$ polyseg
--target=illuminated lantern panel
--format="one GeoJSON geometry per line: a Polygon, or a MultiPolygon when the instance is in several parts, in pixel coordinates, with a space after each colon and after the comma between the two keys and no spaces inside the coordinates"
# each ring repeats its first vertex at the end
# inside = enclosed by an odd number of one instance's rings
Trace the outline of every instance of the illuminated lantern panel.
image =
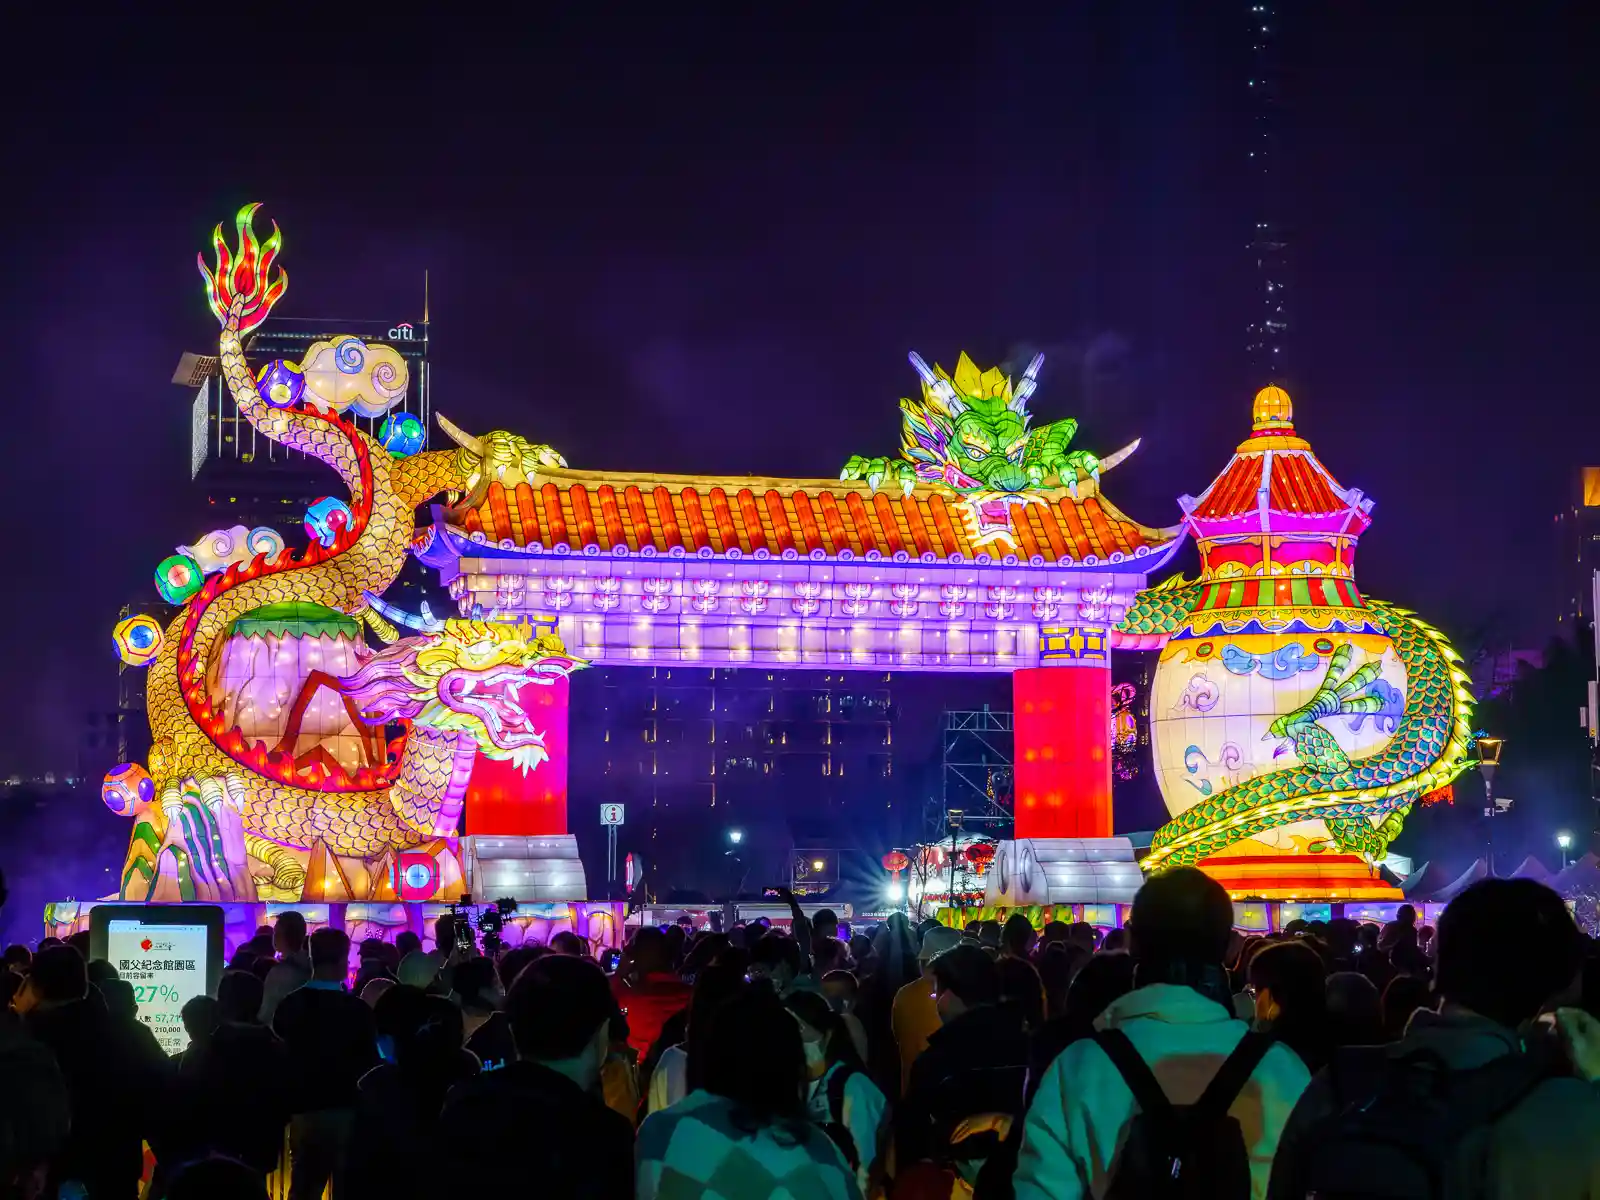
{"type": "Polygon", "coordinates": [[[291,601],[258,609],[234,622],[222,647],[220,668],[214,678],[213,703],[228,726],[238,726],[247,745],[261,740],[270,749],[282,748],[299,762],[317,760],[352,772],[362,766],[381,766],[386,759],[381,730],[357,722],[358,712],[351,701],[329,685],[333,678],[353,674],[360,666],[361,629],[353,619],[321,606],[291,601]]]}

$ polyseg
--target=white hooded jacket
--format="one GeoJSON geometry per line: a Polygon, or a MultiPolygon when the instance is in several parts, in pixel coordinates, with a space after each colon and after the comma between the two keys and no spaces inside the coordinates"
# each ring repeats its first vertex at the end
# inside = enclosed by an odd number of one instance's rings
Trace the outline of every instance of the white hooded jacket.
{"type": "MultiPolygon", "coordinates": [[[[1137,1107],[1131,1092],[1107,1055],[1092,1038],[1070,1044],[1048,1068],[1027,1114],[1014,1182],[1016,1200],[1073,1200],[1104,1197],[1137,1107]]],[[[1183,985],[1155,984],[1135,990],[1112,1003],[1095,1022],[1098,1029],[1120,1029],[1149,1066],[1172,1104],[1194,1104],[1249,1027],[1214,1001],[1183,985]]],[[[1292,1108],[1311,1077],[1299,1057],[1284,1045],[1272,1045],[1228,1112],[1239,1122],[1251,1161],[1252,1197],[1265,1200],[1274,1151],[1292,1108]]]]}

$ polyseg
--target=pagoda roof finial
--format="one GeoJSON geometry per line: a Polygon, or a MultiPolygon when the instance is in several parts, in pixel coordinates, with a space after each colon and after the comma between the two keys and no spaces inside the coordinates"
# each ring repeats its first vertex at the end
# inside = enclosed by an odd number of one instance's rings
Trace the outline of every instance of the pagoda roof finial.
{"type": "Polygon", "coordinates": [[[1284,389],[1276,385],[1270,385],[1261,389],[1255,396],[1253,407],[1253,431],[1280,430],[1287,432],[1293,431],[1293,413],[1291,397],[1284,389]]]}

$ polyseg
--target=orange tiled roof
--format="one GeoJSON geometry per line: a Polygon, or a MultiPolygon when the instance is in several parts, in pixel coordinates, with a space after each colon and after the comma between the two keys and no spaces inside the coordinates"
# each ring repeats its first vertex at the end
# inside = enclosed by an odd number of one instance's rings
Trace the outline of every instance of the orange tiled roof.
{"type": "MultiPolygon", "coordinates": [[[[803,557],[813,554],[865,556],[874,551],[880,556],[972,560],[977,555],[953,497],[934,488],[919,486],[908,496],[896,491],[873,492],[863,483],[750,477],[723,479],[660,475],[618,476],[571,470],[547,470],[532,485],[491,483],[478,506],[449,511],[447,524],[504,548],[552,547],[562,542],[575,551],[591,545],[606,553],[620,542],[632,553],[652,546],[658,553],[727,553],[731,547],[748,556],[763,549],[775,558],[791,550],[803,557]]],[[[1049,563],[1120,560],[1169,545],[1181,529],[1156,529],[1133,522],[1091,488],[1075,500],[1064,490],[1042,493],[1047,503],[1012,507],[1017,557],[1025,563],[1036,556],[1049,563]]],[[[1009,552],[996,546],[997,558],[1009,552]]]]}
{"type": "Polygon", "coordinates": [[[1257,496],[1266,464],[1270,462],[1269,508],[1274,511],[1318,514],[1341,512],[1350,505],[1333,490],[1337,486],[1321,463],[1308,451],[1280,450],[1269,456],[1260,452],[1238,455],[1201,498],[1192,515],[1204,519],[1228,518],[1256,511],[1258,504],[1257,496]]]}

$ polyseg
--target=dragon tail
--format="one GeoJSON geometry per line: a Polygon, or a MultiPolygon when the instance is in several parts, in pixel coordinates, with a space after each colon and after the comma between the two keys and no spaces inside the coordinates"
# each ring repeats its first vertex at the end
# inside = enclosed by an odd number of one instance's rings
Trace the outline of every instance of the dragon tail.
{"type": "Polygon", "coordinates": [[[198,260],[205,283],[208,303],[222,325],[219,341],[220,369],[241,414],[265,437],[321,460],[339,473],[350,492],[354,509],[370,502],[354,444],[362,436],[335,416],[294,408],[272,406],[262,397],[244,355],[242,335],[262,324],[287,290],[287,273],[271,269],[281,247],[281,235],[275,223],[272,235],[262,244],[253,231],[253,215],[259,204],[247,204],[237,212],[238,252],[230,251],[219,224],[214,231],[216,270],[208,269],[203,254],[198,260]]]}

